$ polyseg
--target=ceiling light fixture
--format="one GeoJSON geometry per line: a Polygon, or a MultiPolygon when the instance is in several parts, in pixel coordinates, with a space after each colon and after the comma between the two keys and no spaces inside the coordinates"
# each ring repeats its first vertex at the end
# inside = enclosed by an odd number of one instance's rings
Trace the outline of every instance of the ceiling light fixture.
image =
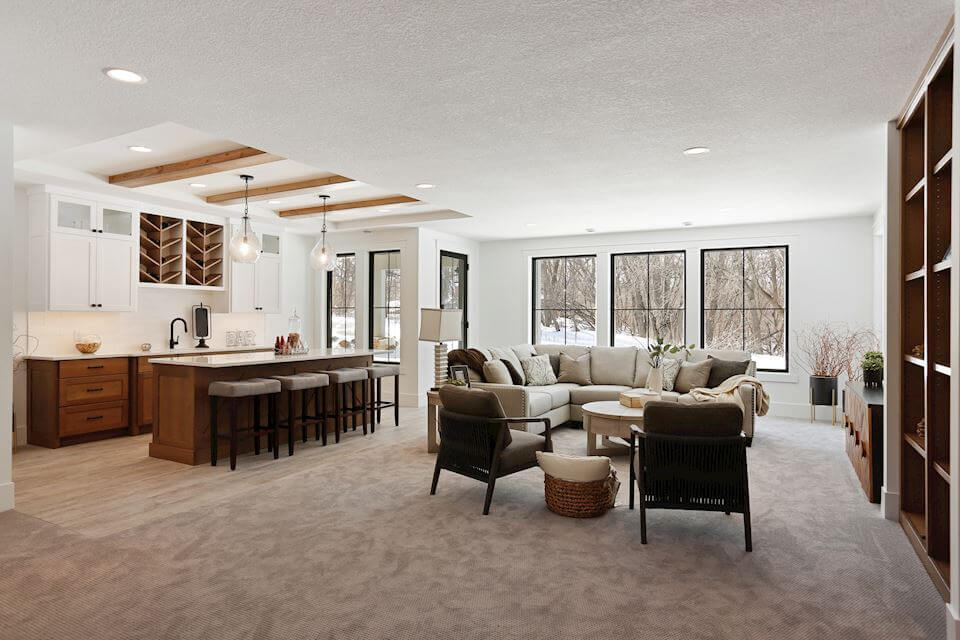
{"type": "Polygon", "coordinates": [[[694,146],[696,147],[691,147],[684,150],[682,153],[689,156],[694,155],[700,155],[705,154],[710,152],[710,148],[699,146],[694,146]]]}
{"type": "Polygon", "coordinates": [[[189,186],[193,188],[205,188],[207,184],[201,183],[190,183],[189,186]]]}
{"type": "Polygon", "coordinates": [[[597,230],[596,229],[591,227],[592,228],[587,228],[584,230],[588,233],[593,233],[597,230]]]}
{"type": "Polygon", "coordinates": [[[690,221],[685,221],[681,223],[681,226],[685,227],[689,227],[693,226],[693,223],[690,221]]]}
{"type": "Polygon", "coordinates": [[[322,220],[321,237],[317,242],[311,251],[310,256],[311,266],[318,271],[333,271],[336,263],[335,255],[335,251],[327,240],[327,228],[326,224],[327,206],[327,200],[330,196],[326,194],[319,194],[322,201],[322,220]]]}
{"type": "Polygon", "coordinates": [[[103,73],[112,80],[129,84],[142,84],[146,83],[146,79],[141,75],[135,72],[125,69],[112,67],[103,69],[103,73]]]}
{"type": "Polygon", "coordinates": [[[244,180],[244,210],[241,227],[230,241],[229,251],[233,260],[242,263],[254,263],[259,259],[261,252],[260,242],[249,224],[248,193],[249,181],[253,179],[253,176],[243,174],[239,177],[244,180]]]}
{"type": "Polygon", "coordinates": [[[131,146],[127,146],[130,151],[141,153],[148,153],[153,152],[151,148],[144,146],[136,145],[131,146]]]}
{"type": "Polygon", "coordinates": [[[415,186],[419,189],[431,189],[435,187],[435,185],[430,183],[420,183],[415,186]]]}

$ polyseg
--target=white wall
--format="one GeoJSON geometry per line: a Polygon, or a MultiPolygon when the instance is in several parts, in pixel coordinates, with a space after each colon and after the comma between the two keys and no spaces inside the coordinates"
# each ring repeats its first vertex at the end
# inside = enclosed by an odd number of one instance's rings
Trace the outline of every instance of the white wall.
{"type": "MultiPolygon", "coordinates": [[[[830,320],[865,328],[873,327],[873,272],[874,268],[872,220],[869,216],[827,220],[583,236],[480,243],[480,256],[483,266],[479,279],[481,305],[477,322],[480,345],[508,345],[531,342],[531,257],[588,253],[597,254],[598,341],[609,345],[609,262],[611,253],[630,251],[686,250],[686,342],[700,342],[700,249],[779,244],[789,245],[788,324],[791,362],[788,374],[761,374],[772,401],[771,414],[809,417],[807,374],[795,362],[794,332],[806,323],[830,320]]],[[[829,418],[829,412],[822,407],[820,417],[829,418]]]]}
{"type": "MultiPolygon", "coordinates": [[[[9,122],[0,122],[0,228],[8,230],[17,229],[14,218],[13,149],[13,128],[9,122]]],[[[0,238],[0,273],[6,276],[0,278],[0,334],[10,336],[12,332],[14,290],[10,276],[13,264],[14,247],[17,241],[12,233],[1,233],[0,238]]],[[[12,479],[12,425],[4,417],[0,431],[0,512],[14,508],[14,487],[12,479]]],[[[12,396],[12,349],[10,340],[0,340],[0,416],[11,416],[13,407],[12,396]]]]}

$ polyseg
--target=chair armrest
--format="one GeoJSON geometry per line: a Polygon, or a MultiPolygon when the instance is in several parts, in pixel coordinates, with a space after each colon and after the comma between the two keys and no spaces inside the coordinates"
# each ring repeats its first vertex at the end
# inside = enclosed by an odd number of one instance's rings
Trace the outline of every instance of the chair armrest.
{"type": "Polygon", "coordinates": [[[499,419],[508,424],[526,424],[539,422],[544,424],[545,428],[544,429],[543,435],[547,443],[546,451],[552,452],[551,422],[549,418],[541,417],[539,418],[513,417],[499,419]]]}

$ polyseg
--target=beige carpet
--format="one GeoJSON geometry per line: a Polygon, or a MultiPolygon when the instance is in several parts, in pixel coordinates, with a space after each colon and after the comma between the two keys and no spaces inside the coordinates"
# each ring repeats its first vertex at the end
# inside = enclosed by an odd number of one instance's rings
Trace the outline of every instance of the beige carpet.
{"type": "MultiPolygon", "coordinates": [[[[425,453],[421,428],[382,429],[360,446],[306,450],[293,459],[315,462],[296,473],[268,480],[228,499],[160,518],[123,532],[92,538],[14,511],[0,515],[0,639],[225,638],[480,638],[832,639],[938,639],[944,637],[944,607],[898,526],[879,517],[877,507],[866,502],[843,455],[839,428],[765,417],[749,455],[755,552],[744,553],[740,516],[698,513],[650,512],[648,546],[639,545],[639,514],[621,505],[600,519],[581,521],[562,518],[544,509],[541,472],[533,469],[499,482],[490,516],[482,517],[483,484],[442,473],[437,496],[428,496],[433,457],[425,453]]],[[[584,433],[563,428],[556,433],[559,451],[583,452],[584,433]]],[[[236,474],[246,473],[243,458],[236,474]]]]}

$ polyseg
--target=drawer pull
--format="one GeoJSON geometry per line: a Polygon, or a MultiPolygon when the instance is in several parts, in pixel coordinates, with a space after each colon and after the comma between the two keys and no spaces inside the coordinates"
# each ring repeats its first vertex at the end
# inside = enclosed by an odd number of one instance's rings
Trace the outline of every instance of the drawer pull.
{"type": "Polygon", "coordinates": [[[90,369],[100,369],[104,368],[104,365],[100,364],[102,365],[89,365],[85,368],[90,369]]]}
{"type": "Polygon", "coordinates": [[[102,415],[98,415],[96,416],[89,416],[85,419],[88,421],[96,420],[100,420],[104,418],[104,416],[102,415]]]}
{"type": "Polygon", "coordinates": [[[103,391],[105,389],[102,387],[99,387],[95,388],[90,388],[86,389],[86,392],[91,393],[103,391]]]}

